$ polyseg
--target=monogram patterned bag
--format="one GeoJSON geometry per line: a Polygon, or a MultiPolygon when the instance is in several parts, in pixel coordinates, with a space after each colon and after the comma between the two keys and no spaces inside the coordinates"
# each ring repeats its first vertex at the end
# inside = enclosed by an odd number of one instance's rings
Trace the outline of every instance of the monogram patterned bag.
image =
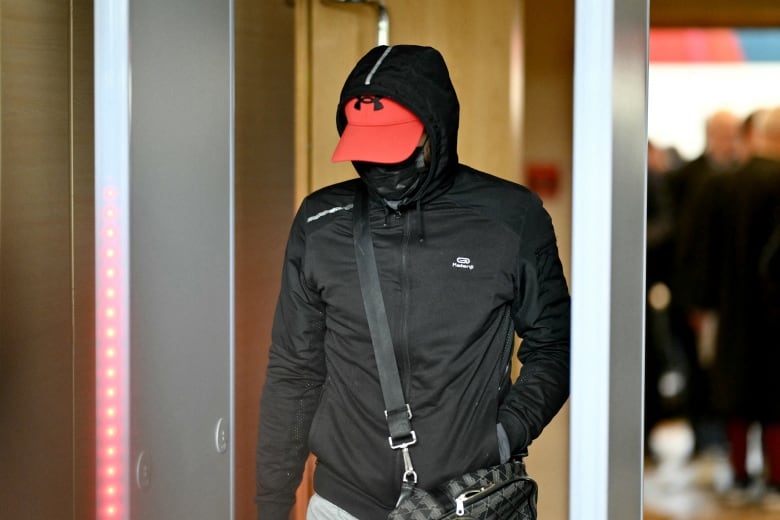
{"type": "Polygon", "coordinates": [[[389,520],[537,520],[537,484],[526,472],[523,459],[515,459],[507,463],[465,474],[442,484],[432,491],[427,491],[415,486],[401,500],[395,509],[387,516],[389,520]]]}

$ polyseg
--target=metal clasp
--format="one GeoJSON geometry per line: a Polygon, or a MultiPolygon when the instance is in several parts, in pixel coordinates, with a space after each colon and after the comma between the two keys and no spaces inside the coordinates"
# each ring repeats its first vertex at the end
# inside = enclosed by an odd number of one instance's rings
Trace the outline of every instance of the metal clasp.
{"type": "MultiPolygon", "coordinates": [[[[417,475],[413,467],[408,447],[415,444],[417,440],[416,434],[414,430],[410,430],[408,440],[395,443],[391,435],[387,438],[391,449],[401,449],[404,463],[404,472],[402,478],[402,483],[408,483],[411,481],[415,484],[417,484],[417,475]]],[[[408,420],[412,420],[412,413],[408,402],[406,405],[406,413],[408,420]]],[[[388,411],[385,409],[385,417],[388,418],[388,411]]]]}
{"type": "Polygon", "coordinates": [[[402,482],[407,483],[411,480],[415,484],[417,484],[417,475],[412,465],[412,463],[408,448],[404,447],[402,451],[404,462],[405,471],[402,477],[402,482]]]}
{"type": "Polygon", "coordinates": [[[415,431],[410,432],[411,439],[405,442],[400,442],[395,445],[392,437],[388,437],[389,446],[393,449],[405,449],[417,442],[416,434],[415,431]]]}
{"type": "MultiPolygon", "coordinates": [[[[388,439],[389,444],[392,449],[404,449],[416,443],[417,441],[415,430],[411,430],[409,434],[410,436],[410,440],[396,444],[394,442],[392,436],[389,436],[388,439]]],[[[409,405],[407,402],[406,406],[406,411],[407,417],[410,421],[413,416],[409,405]]],[[[388,411],[386,410],[384,411],[386,419],[388,418],[388,411]]]]}

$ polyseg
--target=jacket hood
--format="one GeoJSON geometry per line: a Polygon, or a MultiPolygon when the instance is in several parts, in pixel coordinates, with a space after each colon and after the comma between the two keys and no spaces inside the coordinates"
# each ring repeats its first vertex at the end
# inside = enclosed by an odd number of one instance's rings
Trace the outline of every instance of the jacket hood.
{"type": "Polygon", "coordinates": [[[402,204],[426,202],[447,190],[452,180],[451,173],[458,163],[457,150],[457,136],[459,120],[459,103],[445,62],[440,52],[431,47],[412,45],[376,46],[360,59],[347,78],[341,92],[336,118],[339,135],[343,133],[347,123],[344,111],[345,104],[353,98],[364,95],[386,96],[400,103],[414,113],[423,123],[431,145],[431,156],[430,169],[421,186],[409,200],[404,200],[402,204]]]}

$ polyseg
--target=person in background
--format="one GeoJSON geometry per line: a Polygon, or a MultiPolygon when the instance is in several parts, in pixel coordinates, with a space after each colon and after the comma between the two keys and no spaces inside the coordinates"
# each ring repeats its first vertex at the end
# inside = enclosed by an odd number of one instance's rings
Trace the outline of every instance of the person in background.
{"type": "Polygon", "coordinates": [[[701,155],[669,173],[668,183],[674,211],[678,218],[682,218],[686,210],[686,203],[695,191],[702,180],[714,174],[727,173],[733,172],[739,163],[741,150],[740,145],[740,127],[742,122],[739,116],[728,110],[719,110],[708,117],[705,122],[705,145],[701,155]]]}
{"type": "Polygon", "coordinates": [[[703,311],[708,307],[701,302],[710,302],[714,297],[709,291],[713,290],[712,281],[717,279],[713,259],[719,255],[719,247],[713,237],[703,236],[712,231],[717,235],[718,226],[700,223],[705,214],[707,219],[719,219],[723,217],[709,207],[714,199],[708,194],[703,196],[703,186],[709,184],[722,184],[730,178],[740,163],[742,150],[740,135],[742,120],[730,111],[720,110],[707,117],[705,124],[705,148],[700,156],[668,174],[667,181],[673,214],[672,257],[670,264],[674,267],[669,286],[671,293],[670,315],[671,325],[690,361],[689,372],[691,376],[688,389],[689,409],[696,440],[696,454],[725,451],[725,434],[722,422],[711,406],[710,396],[712,389],[711,365],[713,346],[714,314],[703,311]]]}
{"type": "MultiPolygon", "coordinates": [[[[689,419],[692,381],[695,376],[690,369],[695,365],[691,360],[693,353],[685,350],[686,344],[680,339],[673,320],[675,312],[669,289],[674,271],[674,254],[673,243],[674,222],[670,197],[668,192],[667,177],[679,159],[674,149],[660,147],[648,140],[647,196],[646,209],[646,279],[647,295],[645,341],[646,346],[645,365],[645,434],[647,439],[655,427],[670,419],[689,419]]],[[[645,443],[646,448],[650,449],[650,443],[645,443]]]]}
{"type": "Polygon", "coordinates": [[[708,360],[714,384],[711,388],[712,408],[725,424],[730,465],[733,473],[733,485],[723,496],[731,505],[742,505],[757,501],[766,509],[780,512],[780,380],[777,376],[780,356],[777,310],[767,290],[772,287],[770,265],[773,240],[780,226],[780,107],[761,112],[755,119],[753,155],[725,181],[704,183],[699,198],[710,202],[700,206],[696,239],[703,248],[718,252],[702,258],[702,264],[693,266],[708,274],[693,304],[716,318],[714,346],[708,360]],[[753,482],[756,476],[749,474],[747,463],[748,431],[752,424],[760,425],[764,456],[766,481],[753,482]]]}
{"type": "Polygon", "coordinates": [[[526,450],[566,401],[569,391],[569,298],[552,223],[538,196],[523,187],[459,163],[457,151],[459,103],[442,55],[434,48],[410,45],[377,46],[360,59],[343,86],[336,113],[337,128],[341,136],[332,160],[353,162],[358,178],[321,189],[303,200],[289,235],[261,406],[257,450],[257,491],[258,519],[287,520],[309,451],[317,457],[313,496],[306,516],[310,520],[338,518],[369,520],[385,518],[399,498],[404,462],[401,451],[389,447],[385,409],[358,277],[353,240],[353,200],[365,189],[369,197],[370,225],[383,297],[406,398],[410,404],[417,441],[409,447],[421,488],[431,488],[451,477],[498,463],[526,450]],[[509,360],[515,334],[524,339],[518,352],[522,367],[518,380],[511,382],[509,360]]]}
{"type": "Polygon", "coordinates": [[[761,273],[762,256],[778,227],[780,210],[780,107],[775,107],[760,115],[756,123],[755,155],[734,175],[733,191],[727,206],[732,212],[731,225],[724,234],[723,255],[722,292],[718,311],[719,321],[714,371],[719,383],[714,390],[715,403],[726,418],[731,462],[735,478],[735,489],[731,496],[741,501],[745,490],[751,491],[746,462],[748,429],[753,422],[760,424],[765,467],[766,491],[759,497],[762,507],[774,511],[780,511],[780,393],[780,379],[777,375],[780,358],[778,323],[766,298],[766,285],[761,273]]]}
{"type": "Polygon", "coordinates": [[[741,164],[749,161],[755,154],[757,143],[755,128],[756,122],[761,116],[764,111],[763,109],[758,109],[748,114],[743,120],[740,126],[740,134],[739,161],[741,164]]]}

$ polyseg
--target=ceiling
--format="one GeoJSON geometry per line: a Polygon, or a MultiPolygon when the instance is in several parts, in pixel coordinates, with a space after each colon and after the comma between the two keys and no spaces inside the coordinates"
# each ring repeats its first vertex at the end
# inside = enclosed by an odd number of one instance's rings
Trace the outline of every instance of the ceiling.
{"type": "Polygon", "coordinates": [[[697,26],[748,27],[780,27],[780,0],[650,0],[650,25],[655,26],[697,26]]]}

